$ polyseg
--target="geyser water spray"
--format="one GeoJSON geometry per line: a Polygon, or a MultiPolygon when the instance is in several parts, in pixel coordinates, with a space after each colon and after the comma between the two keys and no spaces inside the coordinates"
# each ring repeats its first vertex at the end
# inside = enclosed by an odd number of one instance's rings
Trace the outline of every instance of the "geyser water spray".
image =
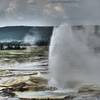
{"type": "Polygon", "coordinates": [[[40,40],[40,36],[36,36],[28,34],[24,37],[24,43],[30,43],[32,45],[36,44],[36,42],[40,40]]]}
{"type": "Polygon", "coordinates": [[[99,47],[100,45],[95,45],[100,43],[98,43],[98,41],[99,38],[95,35],[94,26],[90,26],[88,25],[80,27],[77,29],[79,27],[71,27],[73,26],[66,24],[64,24],[54,29],[53,34],[51,38],[50,48],[49,53],[49,61],[50,79],[49,84],[54,85],[59,88],[74,88],[82,84],[100,84],[100,78],[99,80],[100,72],[100,58],[99,53],[96,53],[95,50],[96,46],[99,47]]]}

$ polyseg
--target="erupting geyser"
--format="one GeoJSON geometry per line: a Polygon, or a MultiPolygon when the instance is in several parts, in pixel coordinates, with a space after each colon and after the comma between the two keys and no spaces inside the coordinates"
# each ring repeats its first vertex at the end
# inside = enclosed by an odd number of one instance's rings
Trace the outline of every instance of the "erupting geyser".
{"type": "Polygon", "coordinates": [[[96,46],[99,46],[98,43],[99,38],[93,33],[95,33],[94,30],[93,26],[87,26],[89,25],[84,26],[78,30],[71,26],[72,25],[64,24],[57,28],[55,28],[53,34],[51,38],[51,41],[49,55],[49,60],[50,78],[50,84],[54,84],[59,88],[74,88],[82,84],[100,84],[100,77],[99,79],[100,73],[100,58],[99,53],[96,53],[95,50],[96,46]]]}

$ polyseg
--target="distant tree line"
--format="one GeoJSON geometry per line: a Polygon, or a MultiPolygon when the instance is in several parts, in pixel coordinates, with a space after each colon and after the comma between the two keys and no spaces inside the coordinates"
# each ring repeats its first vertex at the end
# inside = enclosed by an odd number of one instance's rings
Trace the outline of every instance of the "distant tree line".
{"type": "MultiPolygon", "coordinates": [[[[23,50],[27,48],[27,46],[33,46],[29,43],[25,43],[22,41],[18,42],[20,41],[13,41],[9,42],[0,42],[0,50],[23,50]]],[[[51,41],[40,41],[42,40],[38,41],[34,44],[37,46],[48,46],[50,42],[51,41]]]]}
{"type": "Polygon", "coordinates": [[[23,43],[23,42],[14,41],[12,42],[0,42],[0,50],[13,50],[26,49],[26,45],[28,45],[23,43]]]}

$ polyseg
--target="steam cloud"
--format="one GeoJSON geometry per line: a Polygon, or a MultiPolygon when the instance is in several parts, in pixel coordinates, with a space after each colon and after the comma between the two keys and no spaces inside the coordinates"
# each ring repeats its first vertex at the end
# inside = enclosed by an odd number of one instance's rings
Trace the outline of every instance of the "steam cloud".
{"type": "Polygon", "coordinates": [[[41,40],[40,39],[39,36],[36,36],[28,34],[24,37],[24,43],[28,43],[32,45],[35,45],[37,41],[41,40]]]}
{"type": "Polygon", "coordinates": [[[94,48],[99,47],[100,47],[100,45],[94,45],[99,43],[98,38],[100,41],[100,38],[99,38],[95,35],[94,26],[86,25],[82,27],[79,28],[81,29],[77,29],[77,26],[76,28],[71,26],[71,25],[64,24],[59,27],[54,29],[54,31],[51,40],[49,58],[49,62],[50,76],[50,80],[49,84],[51,85],[55,85],[59,88],[74,88],[80,85],[85,84],[100,84],[100,80],[98,77],[100,76],[99,72],[100,74],[100,52],[98,53],[96,53],[94,48]]]}

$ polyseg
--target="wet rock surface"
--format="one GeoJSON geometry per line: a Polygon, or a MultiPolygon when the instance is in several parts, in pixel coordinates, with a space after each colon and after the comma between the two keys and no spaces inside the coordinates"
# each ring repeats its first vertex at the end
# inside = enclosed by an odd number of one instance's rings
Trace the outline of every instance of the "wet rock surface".
{"type": "Polygon", "coordinates": [[[59,90],[59,92],[56,91],[58,91],[56,87],[49,87],[48,84],[48,48],[46,47],[42,47],[40,48],[33,48],[32,50],[28,51],[27,52],[23,50],[24,51],[2,51],[3,53],[4,54],[0,53],[0,100],[100,100],[100,87],[98,87],[94,85],[89,85],[78,88],[77,91],[73,92],[67,91],[63,92],[59,90]]]}

